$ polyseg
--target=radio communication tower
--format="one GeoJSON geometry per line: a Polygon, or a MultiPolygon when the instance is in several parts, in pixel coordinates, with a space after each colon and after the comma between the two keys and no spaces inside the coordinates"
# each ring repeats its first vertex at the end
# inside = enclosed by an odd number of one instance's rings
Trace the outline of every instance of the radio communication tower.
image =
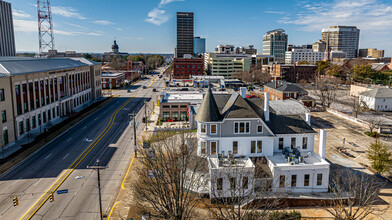
{"type": "Polygon", "coordinates": [[[39,41],[39,51],[40,55],[45,49],[51,50],[54,50],[54,42],[53,25],[51,11],[50,4],[49,0],[37,0],[38,19],[39,41]]]}

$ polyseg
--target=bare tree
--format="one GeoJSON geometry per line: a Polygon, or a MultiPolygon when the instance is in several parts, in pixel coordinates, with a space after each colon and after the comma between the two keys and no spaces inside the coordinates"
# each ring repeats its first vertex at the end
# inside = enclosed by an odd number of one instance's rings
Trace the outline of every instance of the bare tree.
{"type": "Polygon", "coordinates": [[[109,63],[110,67],[116,70],[117,71],[121,70],[123,68],[124,64],[125,64],[123,59],[119,56],[116,56],[112,57],[109,63]]]}
{"type": "Polygon", "coordinates": [[[271,78],[271,75],[268,73],[264,71],[263,71],[259,68],[255,67],[251,67],[249,71],[239,71],[233,74],[233,77],[248,83],[253,85],[255,83],[259,83],[264,84],[270,82],[271,78]]]}
{"type": "Polygon", "coordinates": [[[338,87],[339,80],[338,80],[334,78],[318,78],[316,82],[316,89],[315,94],[318,98],[323,108],[329,108],[331,105],[336,99],[338,87]]]}
{"type": "Polygon", "coordinates": [[[150,149],[141,152],[141,166],[138,171],[138,181],[134,187],[135,197],[139,206],[153,217],[171,219],[189,219],[194,215],[195,207],[199,202],[199,198],[195,192],[198,192],[205,182],[201,176],[202,171],[207,166],[206,161],[197,157],[195,152],[196,148],[196,140],[189,139],[189,135],[183,132],[179,135],[170,137],[157,135],[153,138],[155,142],[151,143],[150,149]]]}
{"type": "Polygon", "coordinates": [[[349,170],[345,169],[337,169],[332,171],[331,172],[331,180],[330,191],[334,194],[335,198],[326,203],[326,210],[338,220],[358,220],[365,219],[371,215],[379,215],[385,212],[388,207],[382,208],[379,206],[382,201],[379,197],[379,193],[384,184],[378,181],[376,177],[365,174],[356,174],[349,170]]]}
{"type": "Polygon", "coordinates": [[[367,116],[366,120],[368,123],[368,127],[370,131],[370,133],[373,133],[375,129],[379,127],[381,124],[381,119],[376,117],[372,115],[368,115],[370,116],[367,116]]]}
{"type": "Polygon", "coordinates": [[[264,170],[260,169],[260,166],[252,167],[249,165],[252,164],[251,159],[226,159],[222,158],[220,161],[220,168],[211,170],[210,173],[211,174],[210,178],[211,182],[210,187],[210,202],[212,203],[206,205],[213,219],[230,219],[234,220],[239,219],[258,219],[267,217],[270,210],[278,205],[279,201],[279,197],[276,192],[272,192],[270,185],[271,183],[270,179],[266,178],[268,176],[264,170]]]}

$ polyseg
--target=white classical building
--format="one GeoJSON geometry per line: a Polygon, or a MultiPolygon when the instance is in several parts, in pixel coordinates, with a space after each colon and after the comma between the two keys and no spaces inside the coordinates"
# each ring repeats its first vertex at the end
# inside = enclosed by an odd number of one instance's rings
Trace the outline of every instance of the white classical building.
{"type": "Polygon", "coordinates": [[[286,51],[285,54],[285,63],[288,64],[294,64],[298,62],[305,61],[310,63],[313,64],[324,59],[324,52],[314,52],[313,49],[300,49],[294,48],[290,51],[286,51]]]}
{"type": "Polygon", "coordinates": [[[198,156],[207,158],[209,162],[210,176],[210,193],[212,197],[216,197],[216,188],[222,191],[219,195],[225,197],[229,196],[223,191],[234,182],[250,189],[246,192],[252,192],[252,187],[250,183],[257,182],[252,180],[259,178],[254,172],[258,166],[265,166],[270,171],[271,187],[275,190],[280,190],[292,192],[328,192],[329,164],[325,159],[326,132],[322,130],[320,140],[320,156],[314,152],[314,138],[317,132],[313,130],[310,124],[310,114],[304,106],[300,112],[296,106],[294,114],[287,111],[279,111],[278,109],[289,109],[293,103],[282,101],[272,101],[277,111],[270,106],[268,92],[264,100],[257,98],[246,98],[245,94],[240,95],[236,93],[216,96],[209,89],[202,102],[195,118],[198,124],[197,136],[198,140],[198,156]],[[236,175],[221,176],[229,169],[235,170],[236,175]],[[265,161],[264,165],[256,161],[265,161]]]}

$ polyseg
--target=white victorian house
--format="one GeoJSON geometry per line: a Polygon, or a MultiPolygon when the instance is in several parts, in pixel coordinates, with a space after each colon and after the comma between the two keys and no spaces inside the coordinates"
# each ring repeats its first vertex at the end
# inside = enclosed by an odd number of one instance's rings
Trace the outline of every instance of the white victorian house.
{"type": "Polygon", "coordinates": [[[322,130],[320,137],[320,156],[314,152],[314,138],[316,133],[310,125],[310,113],[302,104],[294,100],[278,101],[269,101],[269,96],[267,92],[264,100],[257,98],[246,98],[245,94],[240,95],[236,93],[230,94],[213,94],[210,88],[205,95],[195,118],[197,122],[198,156],[207,158],[210,171],[210,197],[230,197],[228,192],[233,185],[240,185],[249,193],[253,193],[253,180],[259,178],[254,173],[260,164],[256,161],[263,161],[270,173],[271,186],[273,190],[282,190],[292,192],[327,192],[328,188],[330,164],[325,160],[326,132],[322,130]],[[237,174],[222,175],[231,171],[229,169],[235,169],[237,174]],[[217,191],[222,192],[217,195],[217,191]]]}

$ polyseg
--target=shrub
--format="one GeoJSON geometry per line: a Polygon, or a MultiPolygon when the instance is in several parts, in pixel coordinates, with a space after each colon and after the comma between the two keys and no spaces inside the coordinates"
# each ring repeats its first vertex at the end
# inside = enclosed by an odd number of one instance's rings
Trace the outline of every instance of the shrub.
{"type": "Polygon", "coordinates": [[[363,133],[366,133],[364,134],[371,137],[376,138],[378,137],[378,133],[376,132],[371,132],[367,131],[363,133]]]}
{"type": "Polygon", "coordinates": [[[278,211],[274,211],[269,214],[269,220],[284,220],[288,219],[293,220],[300,220],[301,218],[301,213],[296,211],[287,212],[285,211],[282,212],[278,211]]]}

